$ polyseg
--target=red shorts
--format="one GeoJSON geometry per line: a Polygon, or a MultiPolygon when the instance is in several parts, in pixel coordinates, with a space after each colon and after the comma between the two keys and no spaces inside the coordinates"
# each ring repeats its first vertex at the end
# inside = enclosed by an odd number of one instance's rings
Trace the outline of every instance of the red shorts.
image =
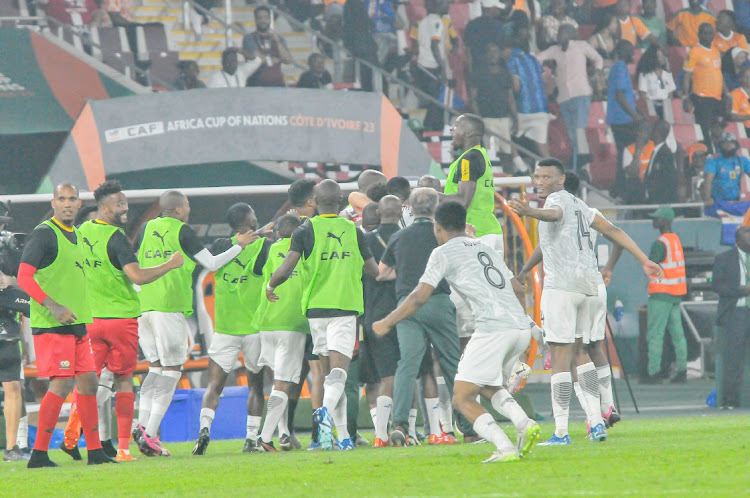
{"type": "Polygon", "coordinates": [[[93,323],[87,325],[92,347],[97,374],[105,367],[113,373],[121,375],[130,375],[136,370],[138,351],[138,318],[110,319],[93,318],[93,323]]]}
{"type": "Polygon", "coordinates": [[[60,378],[73,377],[83,373],[96,371],[89,335],[81,337],[51,333],[45,333],[33,336],[37,362],[38,374],[39,378],[60,378]]]}

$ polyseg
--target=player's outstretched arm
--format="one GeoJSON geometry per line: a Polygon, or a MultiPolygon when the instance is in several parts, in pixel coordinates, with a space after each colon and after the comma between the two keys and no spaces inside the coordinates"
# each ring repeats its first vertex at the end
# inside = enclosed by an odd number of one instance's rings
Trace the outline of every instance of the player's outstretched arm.
{"type": "Polygon", "coordinates": [[[421,281],[418,285],[396,309],[383,319],[373,324],[373,331],[378,336],[384,336],[399,322],[411,316],[415,313],[428,301],[434,290],[434,287],[421,281]]]}
{"type": "Polygon", "coordinates": [[[623,247],[619,244],[615,242],[613,245],[608,261],[602,269],[601,272],[605,285],[609,284],[612,278],[614,268],[623,252],[623,247]]]}
{"type": "Polygon", "coordinates": [[[476,192],[477,182],[475,181],[460,181],[458,184],[458,190],[456,194],[449,194],[439,193],[440,202],[453,201],[460,202],[467,210],[476,192]]]}
{"type": "Polygon", "coordinates": [[[160,265],[148,268],[143,268],[136,262],[130,263],[124,266],[123,270],[132,283],[139,285],[144,285],[153,282],[167,273],[172,270],[181,267],[184,263],[184,256],[179,252],[175,252],[168,261],[160,265]]]}
{"type": "Polygon", "coordinates": [[[289,250],[282,264],[273,274],[266,288],[266,296],[269,301],[274,302],[278,301],[278,296],[273,292],[275,288],[282,284],[290,277],[302,255],[298,252],[289,250]]]}
{"type": "Polygon", "coordinates": [[[596,215],[591,225],[593,229],[600,233],[612,242],[620,245],[624,249],[631,253],[638,261],[642,265],[644,273],[648,276],[660,279],[663,278],[663,270],[659,265],[648,259],[648,257],[624,231],[617,227],[601,216],[596,215]]]}
{"type": "Polygon", "coordinates": [[[553,206],[549,208],[536,208],[530,207],[528,201],[522,200],[511,199],[508,203],[511,209],[520,216],[528,216],[546,222],[556,222],[563,218],[563,212],[561,208],[557,206],[553,206]]]}

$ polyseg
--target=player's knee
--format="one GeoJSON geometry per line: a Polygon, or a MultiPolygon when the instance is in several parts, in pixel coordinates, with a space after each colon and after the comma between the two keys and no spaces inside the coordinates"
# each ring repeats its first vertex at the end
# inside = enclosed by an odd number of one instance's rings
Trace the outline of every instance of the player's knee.
{"type": "Polygon", "coordinates": [[[345,383],[347,378],[347,373],[343,369],[339,368],[333,368],[330,372],[326,379],[329,383],[345,383]]]}

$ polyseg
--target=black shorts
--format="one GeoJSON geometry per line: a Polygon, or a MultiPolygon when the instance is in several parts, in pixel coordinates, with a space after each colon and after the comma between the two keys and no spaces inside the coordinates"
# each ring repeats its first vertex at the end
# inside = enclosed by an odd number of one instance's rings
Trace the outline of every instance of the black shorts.
{"type": "Polygon", "coordinates": [[[22,358],[19,341],[0,341],[0,382],[9,382],[21,380],[21,370],[22,358]]]}
{"type": "Polygon", "coordinates": [[[363,359],[367,358],[365,362],[370,362],[374,365],[374,369],[380,379],[394,376],[400,359],[400,352],[396,330],[395,328],[385,336],[379,337],[374,334],[370,326],[364,326],[364,335],[366,346],[366,354],[363,359]]]}
{"type": "Polygon", "coordinates": [[[307,334],[306,338],[305,349],[305,360],[310,361],[315,361],[319,360],[319,356],[313,353],[313,343],[311,335],[307,334]]]}
{"type": "Polygon", "coordinates": [[[380,382],[380,376],[377,370],[377,364],[371,353],[372,348],[370,342],[366,340],[359,342],[359,353],[358,355],[360,363],[359,370],[359,380],[361,384],[375,384],[380,382]]]}

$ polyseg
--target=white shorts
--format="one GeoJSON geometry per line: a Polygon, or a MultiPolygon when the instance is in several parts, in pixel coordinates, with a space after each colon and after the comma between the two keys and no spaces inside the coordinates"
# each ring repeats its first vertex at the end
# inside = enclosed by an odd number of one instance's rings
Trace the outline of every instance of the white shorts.
{"type": "Polygon", "coordinates": [[[590,297],[587,301],[587,305],[589,309],[591,327],[588,333],[584,332],[582,337],[585,344],[604,340],[606,327],[607,305],[607,293],[605,284],[598,285],[598,295],[590,297]]]}
{"type": "Polygon", "coordinates": [[[325,318],[308,318],[313,344],[313,354],[328,356],[329,351],[335,351],[346,356],[351,359],[353,355],[357,330],[357,317],[353,315],[348,316],[325,318]]]}
{"type": "Polygon", "coordinates": [[[158,361],[163,366],[180,366],[187,360],[192,341],[190,329],[187,319],[182,312],[146,311],[138,318],[139,338],[139,344],[147,360],[151,363],[158,361]]]}
{"type": "Polygon", "coordinates": [[[455,381],[461,381],[480,386],[488,386],[497,387],[505,385],[512,371],[514,365],[524,351],[528,348],[531,338],[530,329],[495,331],[485,331],[480,328],[474,333],[466,346],[458,365],[455,381]]]}
{"type": "Polygon", "coordinates": [[[274,373],[274,380],[297,384],[300,380],[302,365],[304,358],[306,338],[306,334],[292,331],[261,331],[259,335],[261,339],[261,352],[259,362],[260,366],[268,366],[274,373]]]}
{"type": "Polygon", "coordinates": [[[550,114],[545,112],[527,114],[518,113],[518,131],[515,136],[519,137],[524,136],[540,144],[546,144],[548,141],[548,129],[551,118],[550,114]]]}
{"type": "Polygon", "coordinates": [[[451,294],[449,296],[456,309],[456,319],[458,334],[459,338],[471,337],[476,327],[474,316],[470,308],[463,298],[456,292],[452,290],[451,294]]]}
{"type": "Polygon", "coordinates": [[[483,118],[485,126],[485,130],[505,139],[506,140],[498,140],[493,136],[489,134],[485,135],[485,144],[488,144],[488,149],[492,139],[494,139],[497,143],[497,150],[502,153],[509,154],[511,153],[511,118],[487,118],[483,118]]]}
{"type": "Polygon", "coordinates": [[[504,262],[504,240],[502,234],[496,234],[486,234],[478,238],[480,241],[491,248],[500,255],[504,262]]]}
{"type": "Polygon", "coordinates": [[[259,334],[241,335],[234,335],[214,333],[212,337],[212,341],[208,351],[209,356],[224,372],[228,373],[240,367],[239,358],[239,353],[242,352],[245,368],[253,373],[259,373],[262,367],[259,363],[261,348],[261,340],[259,334]]]}
{"type": "Polygon", "coordinates": [[[571,344],[575,342],[576,337],[582,337],[584,330],[591,330],[591,316],[587,300],[598,299],[598,296],[587,296],[581,293],[556,289],[543,289],[541,300],[541,311],[543,328],[545,333],[545,341],[550,343],[571,344]]]}

